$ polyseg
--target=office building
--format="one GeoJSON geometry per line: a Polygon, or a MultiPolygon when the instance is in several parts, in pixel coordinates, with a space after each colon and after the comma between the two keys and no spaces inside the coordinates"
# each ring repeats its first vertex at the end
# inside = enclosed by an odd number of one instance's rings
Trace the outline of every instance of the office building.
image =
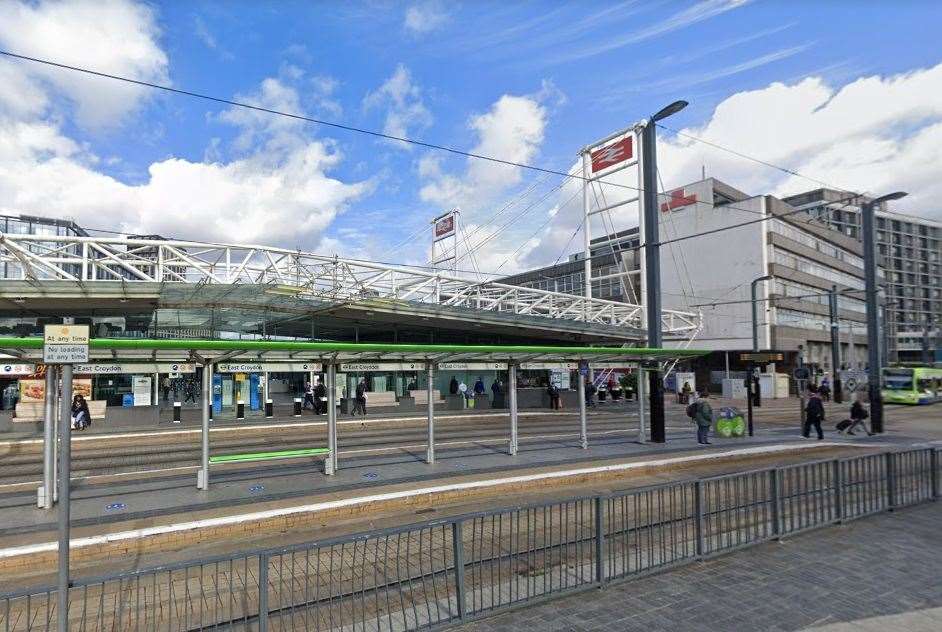
{"type": "MultiPolygon", "coordinates": [[[[876,212],[876,243],[886,272],[885,289],[890,361],[918,361],[922,359],[924,345],[928,342],[928,347],[938,346],[942,327],[942,223],[890,211],[884,203],[876,212]]],[[[791,205],[804,210],[818,221],[852,238],[862,240],[860,199],[847,200],[847,192],[822,188],[783,198],[791,205]]]]}

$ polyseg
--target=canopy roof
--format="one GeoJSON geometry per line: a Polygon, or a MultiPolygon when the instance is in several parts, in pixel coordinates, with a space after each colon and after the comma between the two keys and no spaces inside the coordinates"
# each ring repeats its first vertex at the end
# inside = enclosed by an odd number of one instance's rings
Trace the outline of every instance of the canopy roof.
{"type": "MultiPolygon", "coordinates": [[[[206,361],[215,362],[227,360],[277,362],[319,361],[332,362],[371,360],[433,361],[497,360],[504,361],[576,361],[580,360],[627,361],[661,360],[696,357],[709,352],[703,350],[618,347],[580,347],[513,345],[409,344],[275,341],[152,339],[120,339],[94,338],[89,342],[91,361],[206,361]]],[[[37,337],[21,338],[0,338],[0,353],[27,361],[41,361],[43,340],[37,337]]]]}

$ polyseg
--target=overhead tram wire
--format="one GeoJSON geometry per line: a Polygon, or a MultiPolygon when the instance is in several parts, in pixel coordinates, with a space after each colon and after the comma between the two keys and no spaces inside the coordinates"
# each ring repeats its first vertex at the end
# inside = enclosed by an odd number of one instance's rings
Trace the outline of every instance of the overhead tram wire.
{"type": "MultiPolygon", "coordinates": [[[[645,190],[641,187],[588,177],[575,172],[568,172],[458,149],[444,145],[398,136],[345,124],[259,106],[196,92],[103,72],[35,57],[24,55],[0,49],[0,54],[6,57],[113,80],[222,104],[294,119],[345,131],[404,143],[466,157],[557,176],[582,182],[595,182],[609,186],[632,190],[640,193],[645,190]]],[[[739,208],[729,204],[723,207],[757,214],[756,210],[739,208]]],[[[713,207],[711,203],[697,200],[693,203],[713,207]]]]}
{"type": "MultiPolygon", "coordinates": [[[[341,130],[414,145],[448,153],[557,176],[582,182],[596,182],[614,187],[643,192],[643,188],[600,179],[593,179],[576,173],[557,170],[462,150],[444,145],[402,137],[298,114],[290,113],[187,90],[135,79],[44,59],[0,50],[0,55],[20,60],[150,88],[180,95],[303,121],[341,130]]],[[[805,211],[796,208],[793,212],[764,216],[755,220],[660,242],[656,245],[661,246],[692,238],[716,233],[805,211]]],[[[801,177],[808,177],[786,169],[742,154],[747,158],[801,177]]],[[[756,214],[756,210],[740,208],[728,203],[724,208],[756,214]]],[[[712,203],[697,200],[693,203],[713,207],[712,203]]],[[[863,194],[853,193],[852,199],[860,198],[863,194]]],[[[667,131],[677,132],[671,128],[661,125],[667,131]]],[[[711,145],[707,140],[692,138],[711,145]]],[[[735,151],[712,144],[726,151],[735,151]]],[[[640,246],[634,250],[639,250],[645,246],[640,246]]]]}

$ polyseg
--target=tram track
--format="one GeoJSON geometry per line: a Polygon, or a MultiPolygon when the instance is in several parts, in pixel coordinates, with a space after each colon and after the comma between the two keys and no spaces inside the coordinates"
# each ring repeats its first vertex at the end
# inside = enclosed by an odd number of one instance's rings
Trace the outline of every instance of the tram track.
{"type": "MultiPolygon", "coordinates": [[[[144,474],[150,469],[170,469],[185,466],[197,466],[202,453],[196,438],[183,441],[126,445],[118,455],[114,446],[101,447],[73,444],[72,471],[76,477],[100,476],[138,472],[144,474]]],[[[340,453],[356,454],[413,449],[424,444],[427,438],[425,427],[417,422],[398,427],[350,429],[339,434],[340,453]]],[[[213,438],[211,452],[217,454],[271,450],[275,446],[278,450],[298,449],[326,444],[326,429],[307,427],[294,432],[281,431],[275,436],[255,436],[240,438],[213,438]]],[[[473,443],[478,442],[492,444],[508,440],[506,420],[495,419],[478,422],[471,426],[444,423],[437,428],[436,443],[445,444],[473,443]]],[[[4,467],[0,469],[0,485],[12,485],[26,480],[31,482],[42,478],[42,455],[40,450],[32,450],[28,453],[7,454],[3,459],[4,467]]],[[[519,425],[519,438],[524,439],[578,437],[578,426],[570,419],[551,418],[543,420],[527,420],[519,425]]],[[[623,415],[604,418],[594,417],[589,421],[589,431],[594,434],[635,431],[626,424],[623,415]]]]}

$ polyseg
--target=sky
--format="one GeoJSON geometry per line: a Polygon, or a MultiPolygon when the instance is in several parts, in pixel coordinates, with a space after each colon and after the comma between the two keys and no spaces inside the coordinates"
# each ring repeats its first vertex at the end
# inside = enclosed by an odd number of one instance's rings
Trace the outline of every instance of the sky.
{"type": "MultiPolygon", "coordinates": [[[[926,1],[644,0],[617,2],[362,1],[308,2],[138,2],[131,0],[0,1],[0,49],[305,116],[565,172],[574,168],[581,147],[647,117],[676,98],[690,101],[689,107],[663,123],[675,131],[659,130],[658,160],[662,186],[668,190],[699,178],[703,171],[751,194],[787,195],[827,185],[872,194],[901,189],[911,194],[894,209],[942,221],[942,49],[937,45],[942,3],[926,1]],[[785,168],[799,176],[737,156],[688,137],[692,136],[785,168]]],[[[565,178],[27,62],[0,57],[0,212],[69,218],[88,228],[206,241],[262,244],[397,263],[424,264],[429,259],[431,218],[456,207],[474,260],[460,247],[458,268],[504,274],[554,262],[580,249],[580,186],[565,178]]],[[[629,206],[590,230],[623,229],[638,223],[629,206]]]]}

